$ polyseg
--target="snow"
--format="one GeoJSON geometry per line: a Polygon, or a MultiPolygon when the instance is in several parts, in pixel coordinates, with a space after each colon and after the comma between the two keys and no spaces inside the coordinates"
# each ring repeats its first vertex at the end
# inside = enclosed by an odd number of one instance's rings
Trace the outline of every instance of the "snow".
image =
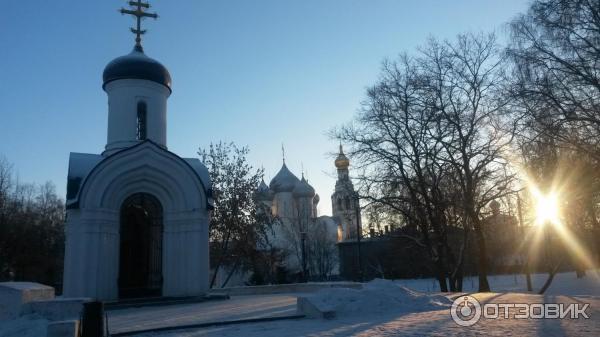
{"type": "MultiPolygon", "coordinates": [[[[600,298],[585,298],[584,303],[590,303],[591,308],[590,319],[537,320],[529,319],[483,319],[472,327],[462,327],[453,322],[448,309],[414,312],[403,312],[392,308],[385,312],[370,312],[366,307],[361,315],[355,314],[330,320],[320,319],[303,319],[223,326],[139,335],[146,337],[236,337],[273,337],[288,336],[292,337],[309,336],[337,337],[342,336],[436,336],[443,337],[476,336],[544,336],[599,336],[600,298]]],[[[495,293],[475,294],[478,300],[482,302],[509,303],[540,303],[545,301],[555,303],[571,303],[583,301],[579,298],[559,296],[547,298],[539,295],[516,293],[501,294],[495,293]]]]}
{"type": "MultiPolygon", "coordinates": [[[[491,276],[489,280],[494,291],[507,293],[481,293],[473,295],[482,303],[590,303],[590,319],[537,320],[493,319],[482,320],[472,327],[461,327],[452,321],[445,297],[435,293],[439,291],[435,279],[402,280],[390,281],[380,280],[367,284],[362,292],[350,289],[328,289],[312,295],[323,305],[343,311],[332,320],[316,319],[303,319],[223,326],[167,332],[145,334],[139,336],[152,337],[228,337],[329,336],[438,336],[442,337],[467,336],[600,336],[600,280],[598,271],[589,272],[585,278],[577,279],[574,272],[557,274],[547,294],[541,295],[526,293],[525,277],[521,275],[507,275],[491,276]],[[381,292],[389,295],[390,299],[380,298],[381,292]],[[428,291],[433,294],[422,293],[428,291]]],[[[534,290],[539,289],[546,279],[547,274],[534,274],[532,278],[534,290]]],[[[464,290],[468,292],[476,291],[477,277],[465,279],[464,290]]],[[[453,298],[456,294],[447,296],[453,298]]]]}
{"type": "MultiPolygon", "coordinates": [[[[317,319],[302,319],[219,326],[205,328],[143,334],[138,336],[153,337],[198,337],[202,336],[221,337],[338,336],[440,336],[446,337],[461,336],[600,336],[600,273],[588,271],[586,278],[577,279],[574,272],[557,274],[546,295],[531,294],[526,292],[526,284],[524,275],[502,275],[489,277],[491,288],[498,293],[483,293],[473,294],[481,303],[590,303],[590,319],[547,319],[543,320],[487,319],[467,328],[459,326],[452,321],[449,310],[449,299],[439,294],[436,282],[431,279],[405,280],[376,280],[366,284],[363,290],[333,288],[314,293],[313,298],[321,305],[338,311],[336,318],[331,320],[317,319]]],[[[132,309],[123,311],[123,324],[133,319],[145,327],[143,320],[149,319],[158,322],[162,319],[165,326],[175,322],[186,324],[200,318],[226,320],[230,317],[246,318],[290,309],[290,294],[234,296],[232,300],[199,305],[196,311],[190,306],[166,307],[167,313],[156,308],[132,309]]],[[[44,336],[47,322],[39,317],[28,316],[11,321],[0,322],[0,337],[35,336],[44,336]]],[[[547,274],[533,274],[533,288],[537,291],[546,280],[547,274]]],[[[465,279],[464,292],[476,291],[477,277],[465,279]]],[[[456,294],[447,296],[453,299],[456,294]]]]}
{"type": "MultiPolygon", "coordinates": [[[[595,270],[588,270],[585,277],[577,279],[574,272],[557,273],[550,287],[545,293],[545,295],[572,295],[583,296],[587,295],[600,296],[600,269],[595,270]]],[[[522,274],[511,274],[509,275],[494,275],[487,277],[493,292],[527,292],[526,276],[522,274]]],[[[429,278],[427,279],[417,279],[397,280],[393,281],[401,285],[414,290],[424,292],[440,292],[438,281],[434,279],[429,278]]],[[[477,292],[478,288],[478,279],[476,275],[472,277],[465,277],[463,284],[463,292],[477,292]]],[[[531,276],[534,293],[538,291],[546,281],[548,274],[542,273],[537,274],[531,274],[531,276]]]]}
{"type": "Polygon", "coordinates": [[[0,321],[0,337],[35,337],[46,336],[46,329],[48,321],[37,315],[27,315],[14,320],[4,321],[0,321]]]}
{"type": "Polygon", "coordinates": [[[400,312],[417,312],[442,309],[451,305],[451,301],[446,297],[439,295],[433,295],[420,293],[409,289],[389,280],[376,279],[364,285],[363,289],[353,289],[343,288],[323,289],[314,294],[306,297],[321,311],[335,311],[337,316],[361,315],[365,312],[374,313],[383,313],[391,311],[400,312]]]}

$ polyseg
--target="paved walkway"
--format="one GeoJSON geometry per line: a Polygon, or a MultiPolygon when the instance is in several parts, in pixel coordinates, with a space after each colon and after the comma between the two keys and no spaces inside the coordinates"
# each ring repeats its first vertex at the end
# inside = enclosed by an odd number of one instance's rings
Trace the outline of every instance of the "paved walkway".
{"type": "Polygon", "coordinates": [[[503,337],[531,336],[548,337],[577,336],[600,336],[600,297],[547,296],[513,293],[500,294],[496,293],[473,294],[482,303],[590,303],[589,313],[591,319],[505,319],[501,316],[497,319],[482,319],[472,327],[461,327],[452,321],[449,309],[420,312],[399,312],[390,307],[389,312],[369,313],[368,308],[363,312],[330,320],[314,319],[305,319],[232,325],[153,333],[139,335],[139,337],[295,337],[343,337],[354,336],[363,337],[386,336],[428,336],[443,337],[488,336],[503,337]]]}
{"type": "Polygon", "coordinates": [[[235,296],[228,300],[219,300],[179,305],[135,308],[108,311],[109,330],[111,334],[173,326],[178,326],[247,319],[288,316],[296,314],[296,296],[289,294],[279,294],[277,295],[257,295],[235,296]]]}

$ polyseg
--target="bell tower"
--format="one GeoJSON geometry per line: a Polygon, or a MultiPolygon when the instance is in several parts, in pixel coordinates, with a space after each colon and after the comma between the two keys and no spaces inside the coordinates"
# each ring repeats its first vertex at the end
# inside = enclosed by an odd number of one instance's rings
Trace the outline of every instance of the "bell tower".
{"type": "Polygon", "coordinates": [[[359,232],[362,231],[361,224],[361,214],[358,195],[349,177],[349,170],[350,162],[347,156],[344,154],[342,145],[340,143],[339,152],[334,163],[337,169],[338,177],[335,187],[335,191],[332,196],[332,209],[333,217],[338,218],[338,225],[341,226],[342,234],[342,240],[353,240],[357,238],[357,227],[359,232]]]}

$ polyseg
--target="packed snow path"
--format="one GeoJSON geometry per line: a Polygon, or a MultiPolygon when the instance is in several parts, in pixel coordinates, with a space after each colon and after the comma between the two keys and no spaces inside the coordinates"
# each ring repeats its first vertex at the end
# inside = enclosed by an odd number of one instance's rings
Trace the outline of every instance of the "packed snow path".
{"type": "MultiPolygon", "coordinates": [[[[366,310],[363,314],[346,317],[339,317],[333,320],[309,319],[256,323],[179,331],[167,333],[146,334],[142,336],[181,337],[218,336],[272,337],[289,336],[441,336],[548,336],[600,336],[600,297],[545,296],[517,293],[487,293],[473,295],[482,303],[591,303],[587,312],[591,318],[574,320],[568,319],[559,320],[555,319],[482,319],[472,327],[461,327],[452,320],[449,309],[445,309],[412,313],[396,312],[370,314],[366,310]]],[[[278,302],[278,296],[271,296],[271,300],[278,302]]]]}
{"type": "Polygon", "coordinates": [[[177,326],[199,324],[213,322],[273,317],[296,315],[296,296],[285,295],[239,296],[235,296],[228,300],[219,300],[179,305],[135,308],[108,311],[109,330],[111,334],[139,330],[143,330],[171,326],[177,326]]]}
{"type": "MultiPolygon", "coordinates": [[[[321,296],[321,303],[340,311],[335,320],[305,319],[251,323],[146,334],[141,336],[195,337],[200,336],[278,336],[445,336],[600,336],[600,271],[589,271],[585,278],[577,279],[573,272],[558,274],[545,296],[527,294],[525,278],[521,275],[506,275],[490,276],[491,287],[499,293],[475,294],[476,298],[484,303],[589,303],[589,319],[570,320],[540,319],[521,320],[517,319],[483,319],[475,325],[467,328],[458,326],[451,318],[448,305],[433,295],[434,304],[418,295],[411,295],[412,290],[387,289],[386,281],[381,280],[371,283],[374,293],[357,294],[351,290],[325,291],[326,296],[321,296]]],[[[235,296],[230,300],[176,305],[172,306],[133,308],[109,312],[109,325],[112,333],[180,325],[294,315],[296,311],[296,296],[306,296],[310,294],[297,294],[235,296]]],[[[46,336],[46,320],[36,315],[28,315],[12,321],[0,321],[0,337],[46,336]]],[[[437,293],[435,280],[430,279],[398,280],[392,283],[427,293],[437,293]]],[[[532,277],[534,289],[539,289],[547,276],[535,273],[532,277]]],[[[471,293],[476,286],[475,278],[466,278],[464,290],[471,293]]],[[[448,296],[455,298],[458,294],[448,296]]]]}

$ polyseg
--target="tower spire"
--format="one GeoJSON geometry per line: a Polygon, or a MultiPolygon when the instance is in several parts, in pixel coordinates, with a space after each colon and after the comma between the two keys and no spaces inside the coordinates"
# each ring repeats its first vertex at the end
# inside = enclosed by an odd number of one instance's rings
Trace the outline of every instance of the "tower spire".
{"type": "Polygon", "coordinates": [[[281,146],[282,154],[282,159],[284,165],[285,163],[285,151],[283,142],[281,146]]]}
{"type": "Polygon", "coordinates": [[[141,36],[146,33],[146,30],[141,29],[141,21],[146,17],[150,17],[156,19],[159,17],[156,13],[150,13],[144,12],[144,9],[147,9],[151,7],[149,3],[146,3],[141,0],[134,1],[128,1],[128,3],[131,7],[131,9],[120,8],[120,14],[128,14],[134,16],[136,19],[136,28],[130,28],[131,32],[136,35],[135,42],[136,42],[135,47],[137,49],[142,50],[141,41],[141,36]]]}

